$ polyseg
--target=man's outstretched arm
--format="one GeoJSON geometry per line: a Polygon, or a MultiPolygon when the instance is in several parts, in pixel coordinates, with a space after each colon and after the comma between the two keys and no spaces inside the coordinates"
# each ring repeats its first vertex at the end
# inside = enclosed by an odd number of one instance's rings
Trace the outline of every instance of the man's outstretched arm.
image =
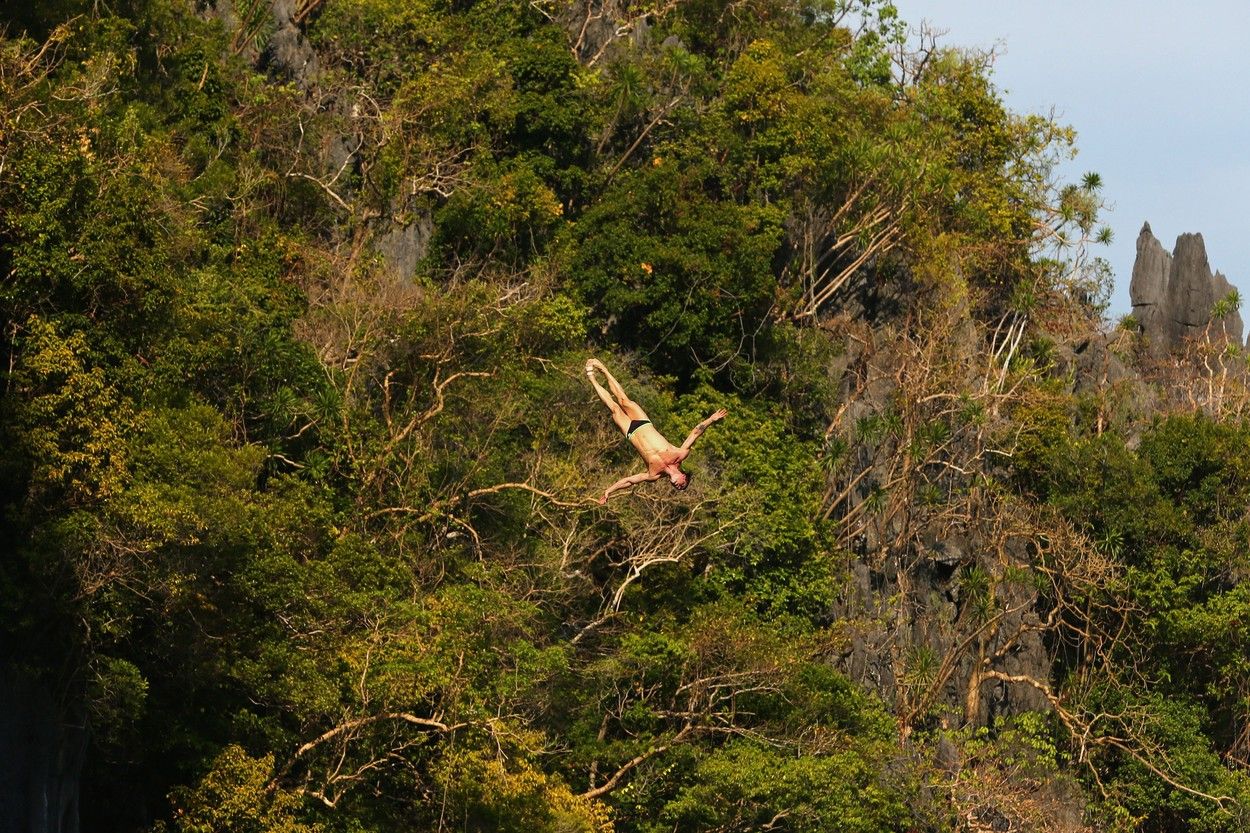
{"type": "Polygon", "coordinates": [[[681,446],[682,450],[689,450],[697,440],[710,425],[724,418],[729,412],[723,408],[718,410],[706,419],[699,423],[690,433],[681,446]]]}
{"type": "Polygon", "coordinates": [[[633,485],[648,481],[653,481],[659,479],[660,474],[652,474],[648,472],[644,472],[623,478],[610,486],[605,491],[602,497],[598,501],[601,505],[606,504],[608,496],[615,491],[628,488],[633,485]]]}

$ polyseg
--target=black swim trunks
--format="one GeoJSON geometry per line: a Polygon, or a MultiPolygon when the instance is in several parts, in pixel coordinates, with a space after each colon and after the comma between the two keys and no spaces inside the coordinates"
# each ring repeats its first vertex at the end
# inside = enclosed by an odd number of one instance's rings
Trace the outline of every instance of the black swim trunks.
{"type": "Polygon", "coordinates": [[[631,420],[630,424],[626,432],[627,439],[632,439],[632,436],[639,428],[652,422],[648,419],[644,419],[642,420],[631,420]]]}

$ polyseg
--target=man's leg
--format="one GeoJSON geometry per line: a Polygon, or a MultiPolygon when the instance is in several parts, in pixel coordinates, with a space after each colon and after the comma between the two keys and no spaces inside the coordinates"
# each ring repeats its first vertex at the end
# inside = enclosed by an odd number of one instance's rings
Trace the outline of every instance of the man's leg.
{"type": "Polygon", "coordinates": [[[594,374],[595,367],[602,368],[602,364],[588,362],[586,368],[587,377],[600,398],[612,413],[613,422],[623,431],[627,433],[631,418],[621,406],[614,400],[612,395],[600,385],[594,374]]]}
{"type": "Polygon", "coordinates": [[[630,420],[649,420],[642,408],[627,396],[620,384],[606,367],[596,359],[590,359],[587,367],[593,367],[603,372],[607,380],[612,394],[630,420]]]}

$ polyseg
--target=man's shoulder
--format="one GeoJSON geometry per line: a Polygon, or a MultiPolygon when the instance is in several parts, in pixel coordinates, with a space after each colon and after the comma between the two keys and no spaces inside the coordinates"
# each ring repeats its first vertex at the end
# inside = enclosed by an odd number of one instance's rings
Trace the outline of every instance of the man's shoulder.
{"type": "Polygon", "coordinates": [[[678,464],[685,460],[690,454],[690,449],[670,445],[661,456],[667,464],[678,464]]]}

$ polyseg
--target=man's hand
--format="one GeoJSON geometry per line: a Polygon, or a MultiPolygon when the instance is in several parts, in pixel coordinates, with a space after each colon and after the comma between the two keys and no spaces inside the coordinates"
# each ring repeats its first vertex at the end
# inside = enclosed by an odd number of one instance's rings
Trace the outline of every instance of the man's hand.
{"type": "Polygon", "coordinates": [[[695,426],[682,444],[681,449],[687,451],[692,447],[694,443],[710,425],[726,417],[728,413],[727,409],[721,408],[706,419],[695,426]]]}
{"type": "Polygon", "coordinates": [[[597,502],[601,505],[606,504],[609,495],[616,491],[628,488],[639,483],[658,480],[660,476],[659,474],[653,474],[648,471],[620,479],[606,489],[603,495],[597,502]]]}

